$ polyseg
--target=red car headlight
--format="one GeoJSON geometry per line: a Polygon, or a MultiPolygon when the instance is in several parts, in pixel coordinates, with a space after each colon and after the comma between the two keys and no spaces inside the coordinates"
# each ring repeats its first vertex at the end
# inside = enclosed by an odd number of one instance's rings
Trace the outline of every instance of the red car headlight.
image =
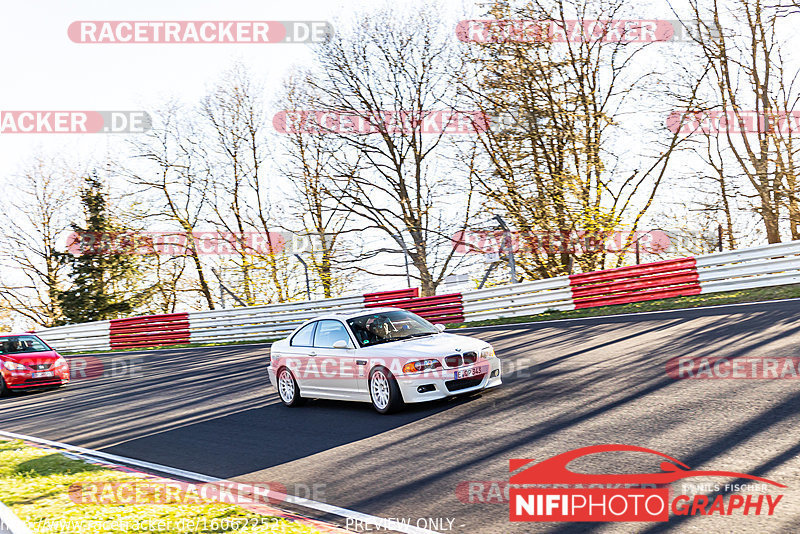
{"type": "Polygon", "coordinates": [[[4,361],[3,363],[3,367],[8,370],[15,371],[20,371],[28,369],[25,365],[9,361],[4,361]]]}

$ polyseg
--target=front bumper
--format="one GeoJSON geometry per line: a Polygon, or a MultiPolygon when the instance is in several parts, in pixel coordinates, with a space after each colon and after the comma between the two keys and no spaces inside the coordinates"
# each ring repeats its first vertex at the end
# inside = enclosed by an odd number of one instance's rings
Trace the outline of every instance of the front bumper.
{"type": "Polygon", "coordinates": [[[404,402],[409,403],[424,402],[473,392],[502,385],[502,372],[499,358],[493,357],[470,365],[427,373],[419,373],[415,375],[400,375],[397,380],[404,402]],[[482,373],[474,377],[455,379],[455,372],[470,369],[480,367],[482,373]]]}
{"type": "Polygon", "coordinates": [[[3,376],[7,388],[15,390],[61,386],[68,384],[70,380],[69,375],[69,370],[56,369],[53,377],[45,377],[33,378],[33,372],[27,371],[4,371],[3,376]]]}

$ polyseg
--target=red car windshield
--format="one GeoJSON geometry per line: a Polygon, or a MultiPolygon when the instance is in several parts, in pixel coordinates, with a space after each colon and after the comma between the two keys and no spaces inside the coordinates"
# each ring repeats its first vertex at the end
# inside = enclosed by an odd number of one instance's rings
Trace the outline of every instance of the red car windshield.
{"type": "Polygon", "coordinates": [[[16,354],[42,352],[48,352],[52,350],[38,338],[34,336],[2,336],[0,339],[0,353],[5,354],[16,354]]]}

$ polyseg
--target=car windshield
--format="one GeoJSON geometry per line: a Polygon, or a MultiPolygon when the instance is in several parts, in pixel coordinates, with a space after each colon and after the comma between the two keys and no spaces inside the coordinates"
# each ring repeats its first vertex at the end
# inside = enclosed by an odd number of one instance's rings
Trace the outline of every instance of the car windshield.
{"type": "Polygon", "coordinates": [[[361,347],[370,346],[382,343],[397,341],[410,338],[438,334],[439,332],[434,325],[422,318],[410,312],[401,310],[370,314],[347,320],[347,322],[361,347]]]}
{"type": "Polygon", "coordinates": [[[19,354],[24,353],[47,352],[52,350],[38,338],[34,336],[2,336],[0,339],[0,353],[5,354],[19,354]]]}

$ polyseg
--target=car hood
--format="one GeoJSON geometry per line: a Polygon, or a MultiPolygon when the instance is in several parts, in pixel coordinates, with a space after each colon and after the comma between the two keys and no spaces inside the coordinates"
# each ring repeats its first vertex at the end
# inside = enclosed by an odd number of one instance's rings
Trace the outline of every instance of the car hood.
{"type": "Polygon", "coordinates": [[[52,364],[60,356],[54,351],[48,351],[46,352],[23,353],[7,354],[0,354],[0,360],[10,361],[27,365],[31,365],[52,364]]]}
{"type": "Polygon", "coordinates": [[[415,338],[409,340],[392,342],[359,349],[356,354],[374,357],[392,357],[409,358],[442,357],[459,352],[474,351],[479,351],[489,345],[485,341],[465,336],[445,333],[441,333],[425,337],[415,338]]]}

